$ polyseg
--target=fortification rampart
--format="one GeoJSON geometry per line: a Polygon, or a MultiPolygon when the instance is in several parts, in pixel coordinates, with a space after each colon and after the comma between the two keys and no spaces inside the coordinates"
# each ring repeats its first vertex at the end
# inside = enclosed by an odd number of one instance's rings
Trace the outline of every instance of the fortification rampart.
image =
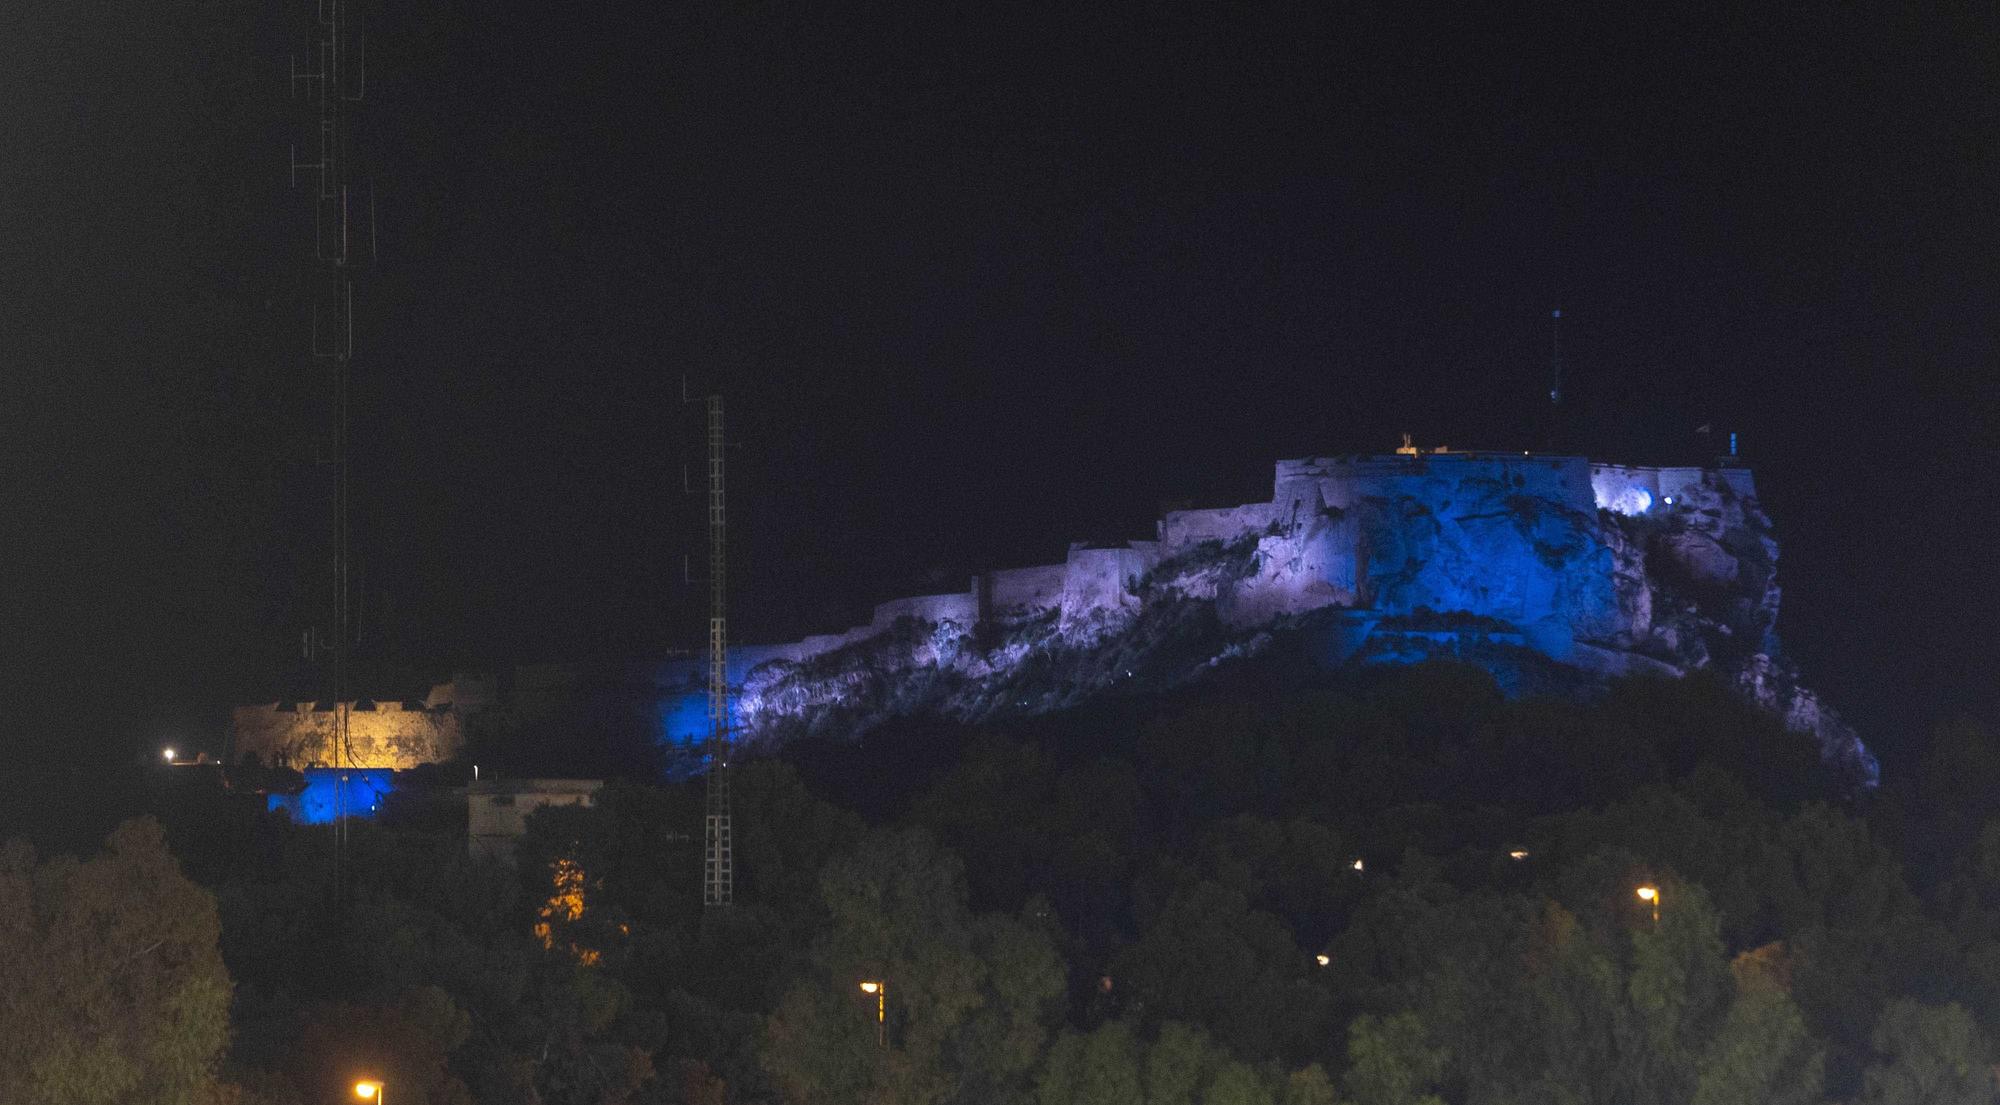
{"type": "Polygon", "coordinates": [[[1482,481],[1509,489],[1512,494],[1530,496],[1588,511],[1593,503],[1590,462],[1584,457],[1486,452],[1449,452],[1409,455],[1316,457],[1278,462],[1272,504],[1282,513],[1311,500],[1309,488],[1318,492],[1320,502],[1334,510],[1347,510],[1368,499],[1382,499],[1428,493],[1440,481],[1482,481]]]}
{"type": "Polygon", "coordinates": [[[1725,487],[1741,499],[1756,499],[1754,479],[1750,470],[1736,467],[1651,467],[1593,463],[1590,467],[1590,483],[1597,508],[1628,516],[1647,513],[1657,507],[1671,507],[1715,486],[1725,487]]]}
{"type": "Polygon", "coordinates": [[[952,622],[968,628],[979,620],[980,614],[976,589],[960,593],[911,597],[893,600],[877,605],[873,610],[869,627],[879,632],[889,628],[902,618],[912,618],[933,622],[952,622]]]}
{"type": "Polygon", "coordinates": [[[1157,525],[1158,544],[1165,555],[1172,555],[1204,541],[1216,540],[1226,543],[1250,534],[1258,533],[1269,527],[1274,518],[1273,503],[1254,503],[1234,507],[1173,511],[1164,515],[1157,525]]]}
{"type": "MultiPolygon", "coordinates": [[[[1356,611],[1355,627],[1373,625],[1379,617],[1474,617],[1512,629],[1483,631],[1491,641],[1517,641],[1557,659],[1573,662],[1632,647],[1650,631],[1650,612],[1630,594],[1630,581],[1599,521],[1601,511],[1638,514],[1670,508],[1669,497],[1700,499],[1700,489],[1725,487],[1746,500],[1755,499],[1749,472],[1739,469],[1659,468],[1593,463],[1585,457],[1486,452],[1303,457],[1276,462],[1271,501],[1164,513],[1153,540],[1106,546],[1075,544],[1063,562],[977,575],[966,592],[893,600],[876,606],[867,624],[778,646],[743,650],[730,659],[731,680],[750,693],[804,662],[865,646],[904,619],[962,635],[973,656],[994,645],[990,627],[1019,626],[1047,616],[1061,634],[1087,634],[1132,621],[1148,600],[1137,584],[1164,563],[1251,541],[1247,574],[1193,577],[1186,595],[1213,603],[1223,625],[1246,628],[1329,607],[1356,611]]],[[[706,671],[698,659],[662,669],[662,686],[697,696],[706,671]]],[[[924,663],[941,662],[938,641],[922,644],[924,663]]],[[[671,715],[696,718],[691,702],[671,715]]]]}
{"type": "Polygon", "coordinates": [[[300,769],[335,765],[403,770],[452,758],[465,743],[462,715],[448,703],[432,707],[405,703],[360,701],[345,704],[348,735],[344,747],[337,747],[339,712],[332,703],[273,703],[235,708],[232,720],[233,752],[237,757],[253,756],[262,764],[300,769]]]}
{"type": "Polygon", "coordinates": [[[1131,586],[1157,563],[1159,543],[1155,542],[1134,542],[1124,546],[1102,547],[1073,546],[1063,566],[1063,588],[1060,602],[1063,623],[1072,624],[1102,612],[1120,612],[1137,609],[1140,599],[1131,586]]]}
{"type": "MultiPolygon", "coordinates": [[[[1515,643],[1572,665],[1606,669],[1606,656],[1685,666],[1702,662],[1659,616],[1639,534],[1666,534],[1664,547],[1694,575],[1743,590],[1741,629],[1768,635],[1777,602],[1768,557],[1748,567],[1735,551],[1765,532],[1747,469],[1648,467],[1595,463],[1581,456],[1411,450],[1402,454],[1311,457],[1276,462],[1270,501],[1162,514],[1153,540],[1071,545],[1063,562],[982,573],[964,591],[890,599],[873,607],[865,624],[789,642],[732,647],[726,669],[750,720],[827,709],[883,686],[885,671],[947,670],[967,685],[1002,678],[1035,649],[1084,648],[1140,623],[1153,603],[1209,603],[1225,633],[1250,633],[1285,618],[1328,609],[1346,611],[1338,634],[1341,655],[1354,655],[1378,632],[1397,636],[1406,648],[1475,631],[1482,645],[1515,643]]],[[[496,701],[493,683],[461,679],[435,690],[422,709],[355,709],[351,725],[356,762],[403,767],[448,757],[460,747],[468,704],[496,701]]],[[[268,704],[237,711],[237,746],[272,763],[331,763],[332,710],[268,704]]],[[[676,743],[695,743],[705,734],[707,661],[694,655],[647,668],[636,677],[658,689],[663,736],[676,743]]],[[[517,723],[556,717],[581,676],[574,665],[517,668],[508,711],[517,723]]]]}
{"type": "Polygon", "coordinates": [[[1030,616],[1058,605],[1065,587],[1066,564],[1056,564],[1023,568],[999,570],[981,578],[975,588],[982,596],[982,608],[985,613],[1004,617],[1030,616]]]}

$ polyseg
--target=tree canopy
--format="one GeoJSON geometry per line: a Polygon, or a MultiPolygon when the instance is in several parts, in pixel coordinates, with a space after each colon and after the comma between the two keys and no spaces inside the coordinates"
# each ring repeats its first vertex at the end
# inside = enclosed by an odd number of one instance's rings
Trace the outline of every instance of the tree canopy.
{"type": "Polygon", "coordinates": [[[738,905],[704,914],[700,899],[701,783],[614,780],[593,806],[537,812],[511,865],[472,859],[457,824],[407,813],[334,830],[189,806],[120,828],[94,859],[39,859],[16,843],[0,859],[5,973],[0,1079],[66,1102],[327,1101],[361,1071],[391,1082],[397,1103],[721,1103],[1272,1105],[1796,1105],[1991,1101],[2000,1015],[2000,806],[1967,778],[2000,756],[1993,733],[1969,721],[1939,734],[1930,757],[1874,794],[1846,791],[1801,738],[1703,680],[1621,684],[1594,701],[1504,697],[1480,672],[1435,664],[1333,687],[1231,687],[979,729],[921,722],[850,747],[740,760],[735,770],[738,905]]]}

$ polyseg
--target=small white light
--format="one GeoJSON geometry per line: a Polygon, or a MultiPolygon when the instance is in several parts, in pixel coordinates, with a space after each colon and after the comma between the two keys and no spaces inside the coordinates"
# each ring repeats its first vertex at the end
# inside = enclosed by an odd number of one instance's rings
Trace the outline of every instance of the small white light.
{"type": "Polygon", "coordinates": [[[1363,872],[1365,868],[1364,861],[1360,858],[1356,858],[1351,865],[1352,870],[1359,872],[1363,872]]]}
{"type": "Polygon", "coordinates": [[[1670,506],[1674,505],[1674,498],[1670,495],[1666,496],[1665,495],[1663,500],[1665,505],[1670,506]]]}
{"type": "Polygon", "coordinates": [[[1330,965],[1330,956],[1324,953],[1320,953],[1315,956],[1316,963],[1321,967],[1325,967],[1330,965]]]}
{"type": "Polygon", "coordinates": [[[1525,860],[1530,854],[1527,850],[1521,849],[1515,849],[1508,853],[1510,859],[1517,861],[1525,860]]]}
{"type": "Polygon", "coordinates": [[[175,759],[175,752],[173,748],[169,747],[162,750],[165,762],[172,763],[175,759]]]}

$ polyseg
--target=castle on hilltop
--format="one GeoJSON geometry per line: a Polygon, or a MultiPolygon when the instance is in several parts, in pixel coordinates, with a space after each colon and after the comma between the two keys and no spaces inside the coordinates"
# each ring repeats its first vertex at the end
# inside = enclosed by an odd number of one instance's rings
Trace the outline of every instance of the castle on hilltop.
{"type": "Polygon", "coordinates": [[[798,663],[875,637],[904,619],[970,627],[1053,615],[1059,624],[1073,626],[1138,606],[1141,596],[1131,583],[1205,545],[1254,541],[1264,556],[1256,581],[1219,591],[1225,621],[1240,624],[1332,606],[1399,614],[1424,606],[1436,611],[1466,610],[1528,627],[1585,613],[1593,623],[1614,618],[1611,578],[1563,583],[1544,571],[1527,581],[1514,574],[1536,541],[1508,504],[1530,500],[1565,511],[1579,525],[1601,509],[1631,516],[1696,501],[1704,488],[1728,487],[1740,500],[1756,500],[1751,472],[1740,468],[1648,468],[1592,463],[1583,458],[1459,451],[1419,456],[1350,456],[1279,461],[1272,500],[1232,507],[1169,511],[1157,522],[1155,538],[1108,546],[1073,544],[1062,563],[995,571],[974,577],[966,591],[894,599],[877,605],[867,624],[783,644],[739,647],[730,654],[733,681],[771,662],[798,663]],[[1421,545],[1440,545],[1483,557],[1483,564],[1456,558],[1421,563],[1421,545]],[[1576,596],[1559,594],[1580,585],[1601,601],[1597,610],[1577,610],[1576,596]],[[1384,506],[1423,503],[1420,514],[1400,507],[1385,518],[1384,506]]]}
{"type": "MultiPolygon", "coordinates": [[[[1727,458],[1715,467],[1639,467],[1567,455],[1419,450],[1407,445],[1393,454],[1311,457],[1277,462],[1270,500],[1220,508],[1168,511],[1148,538],[1116,544],[1073,543],[1062,562],[982,573],[960,591],[893,599],[876,606],[865,624],[792,642],[735,647],[727,658],[739,737],[755,744],[810,733],[853,734],[890,717],[926,713],[971,721],[1064,708],[1100,694],[1177,686],[1232,658],[1256,655],[1288,635],[1328,666],[1452,655],[1512,672],[1529,663],[1592,678],[1716,668],[1795,727],[1817,735],[1827,755],[1871,766],[1859,744],[1777,658],[1776,544],[1749,471],[1727,458]]],[[[647,666],[645,678],[658,692],[661,740],[692,751],[706,737],[705,659],[690,657],[647,666]]],[[[238,715],[237,750],[286,749],[291,763],[316,754],[317,729],[263,706],[238,715]]],[[[442,727],[427,753],[421,741],[389,736],[370,750],[396,766],[449,753],[442,727]]],[[[375,724],[403,733],[409,711],[388,711],[375,724]]],[[[429,715],[460,716],[468,706],[455,700],[429,715]]]]}

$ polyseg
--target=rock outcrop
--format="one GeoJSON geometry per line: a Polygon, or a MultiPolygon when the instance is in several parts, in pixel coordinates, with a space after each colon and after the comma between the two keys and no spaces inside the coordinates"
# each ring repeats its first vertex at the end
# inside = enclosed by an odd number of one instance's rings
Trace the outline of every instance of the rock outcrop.
{"type": "MultiPolygon", "coordinates": [[[[970,722],[1061,709],[1094,697],[1182,686],[1233,660],[1289,649],[1326,667],[1458,656],[1486,666],[1515,689],[1715,668],[1857,778],[1874,779],[1874,760],[1853,733],[1801,683],[1777,645],[1777,545],[1745,468],[1646,468],[1592,463],[1584,458],[1483,453],[1306,458],[1279,463],[1270,502],[1165,514],[1153,538],[1112,547],[1074,545],[1064,564],[992,573],[962,592],[886,602],[867,625],[790,644],[738,649],[730,657],[740,737],[754,744],[813,734],[857,734],[890,717],[927,713],[970,722]]],[[[670,698],[669,739],[698,745],[703,663],[667,664],[658,675],[670,698]]]]}

